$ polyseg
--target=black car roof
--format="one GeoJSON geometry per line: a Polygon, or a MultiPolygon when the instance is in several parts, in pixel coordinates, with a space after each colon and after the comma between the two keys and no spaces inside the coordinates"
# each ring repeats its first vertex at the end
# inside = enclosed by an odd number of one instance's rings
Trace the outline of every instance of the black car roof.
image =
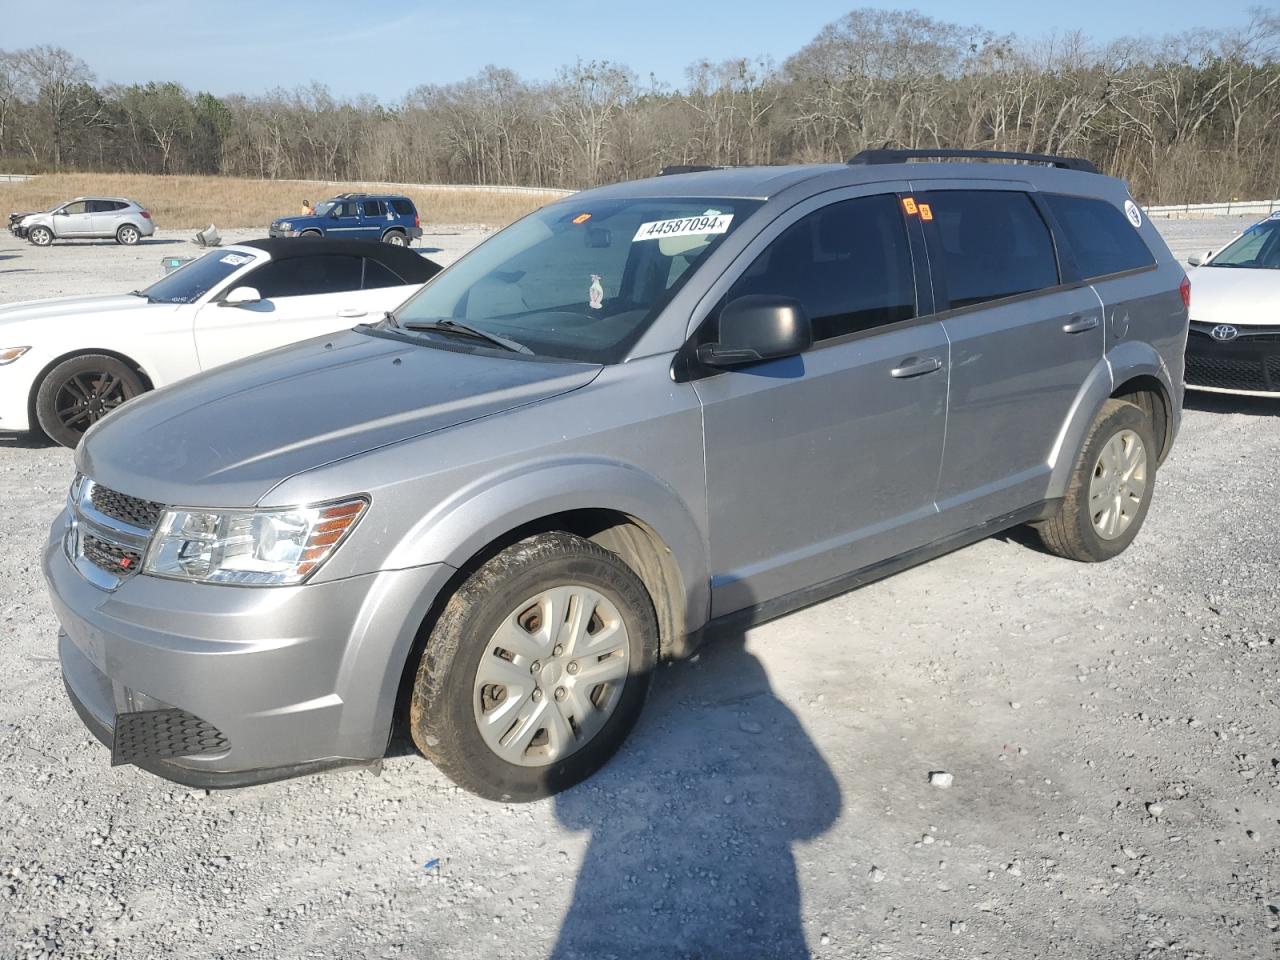
{"type": "Polygon", "coordinates": [[[358,240],[300,237],[296,238],[265,238],[240,242],[235,245],[259,249],[269,254],[272,260],[323,255],[363,256],[381,263],[409,283],[424,283],[443,269],[440,265],[408,248],[373,240],[358,240]]]}

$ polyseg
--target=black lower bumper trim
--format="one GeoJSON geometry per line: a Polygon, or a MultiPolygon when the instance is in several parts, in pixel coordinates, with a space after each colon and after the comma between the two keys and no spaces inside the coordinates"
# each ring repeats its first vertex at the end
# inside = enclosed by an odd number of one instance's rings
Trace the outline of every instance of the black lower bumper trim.
{"type": "MultiPolygon", "coordinates": [[[[344,767],[360,767],[380,769],[381,759],[330,758],[283,766],[244,771],[200,771],[165,759],[141,757],[130,762],[139,768],[164,779],[189,787],[208,789],[228,789],[268,783],[344,767]]],[[[82,703],[64,677],[64,687],[77,714],[88,729],[103,745],[111,749],[115,738],[113,729],[98,718],[82,703]]]]}
{"type": "Polygon", "coordinates": [[[1216,389],[1268,393],[1280,392],[1280,341],[1267,336],[1263,337],[1242,333],[1237,340],[1217,341],[1193,328],[1188,337],[1185,361],[1185,382],[1190,387],[1204,387],[1216,389]]]}

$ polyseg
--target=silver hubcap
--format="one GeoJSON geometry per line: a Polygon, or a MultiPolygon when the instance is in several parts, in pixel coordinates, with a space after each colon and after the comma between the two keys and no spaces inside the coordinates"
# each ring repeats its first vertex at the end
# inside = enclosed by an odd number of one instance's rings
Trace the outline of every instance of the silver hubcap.
{"type": "Polygon", "coordinates": [[[48,245],[51,239],[51,235],[45,231],[41,230],[32,232],[32,240],[37,245],[48,245]]]}
{"type": "Polygon", "coordinates": [[[562,759],[591,741],[615,710],[629,672],[630,649],[627,629],[615,604],[598,592],[584,585],[570,584],[549,589],[521,603],[505,619],[489,641],[476,672],[473,694],[474,719],[486,744],[501,759],[519,766],[544,766],[562,759]]]}
{"type": "Polygon", "coordinates": [[[1109,439],[1103,448],[1094,467],[1089,488],[1089,506],[1094,529],[1101,538],[1111,540],[1123,534],[1133,522],[1142,504],[1148,482],[1146,449],[1139,435],[1131,430],[1122,430],[1109,439]]]}
{"type": "Polygon", "coordinates": [[[121,237],[125,244],[133,244],[137,238],[137,232],[131,229],[126,229],[121,232],[121,237]]]}

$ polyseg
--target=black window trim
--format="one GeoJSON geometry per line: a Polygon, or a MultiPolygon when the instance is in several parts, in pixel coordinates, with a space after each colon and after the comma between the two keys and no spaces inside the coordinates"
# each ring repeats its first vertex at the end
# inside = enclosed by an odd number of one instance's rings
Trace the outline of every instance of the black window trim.
{"type": "MultiPolygon", "coordinates": [[[[1060,242],[1061,247],[1069,252],[1076,276],[1081,278],[1082,283],[1090,285],[1159,270],[1160,264],[1159,256],[1147,246],[1153,262],[1146,265],[1087,278],[1083,277],[1083,272],[1076,264],[1075,254],[1065,230],[1061,228],[1044,198],[1048,196],[1058,196],[1103,202],[1110,205],[1110,201],[1105,198],[1094,194],[1072,193],[1059,190],[1046,190],[1032,194],[1042,208],[1046,217],[1050,220],[1055,236],[1055,243],[1060,242]],[[1060,241],[1056,240],[1060,234],[1060,241]]],[[[1144,247],[1147,241],[1143,240],[1144,247]]]]}

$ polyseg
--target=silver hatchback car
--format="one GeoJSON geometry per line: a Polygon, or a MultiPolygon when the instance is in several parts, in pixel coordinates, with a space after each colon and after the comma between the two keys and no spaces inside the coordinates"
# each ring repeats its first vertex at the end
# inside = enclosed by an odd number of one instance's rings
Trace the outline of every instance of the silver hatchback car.
{"type": "Polygon", "coordinates": [[[1019,524],[1033,525],[1048,551],[1082,562],[1116,557],[1138,534],[1180,421],[1189,289],[1184,273],[1122,184],[1074,158],[1001,154],[1024,164],[922,163],[914,152],[876,151],[839,165],[709,170],[601,187],[542,208],[484,242],[384,319],[217,369],[135,401],[89,430],[77,451],[77,474],[44,554],[67,692],[83,720],[113,756],[186,784],[230,787],[383,756],[396,724],[454,781],[486,797],[527,801],[588,777],[617,750],[638,716],[656,663],[690,654],[705,636],[775,617],[1019,524]]]}
{"type": "Polygon", "coordinates": [[[80,197],[54,207],[45,212],[28,214],[13,225],[12,231],[17,237],[27,239],[35,246],[49,246],[56,239],[114,239],[122,245],[135,245],[143,238],[152,236],[155,231],[155,223],[149,211],[135,201],[125,198],[80,197]]]}

